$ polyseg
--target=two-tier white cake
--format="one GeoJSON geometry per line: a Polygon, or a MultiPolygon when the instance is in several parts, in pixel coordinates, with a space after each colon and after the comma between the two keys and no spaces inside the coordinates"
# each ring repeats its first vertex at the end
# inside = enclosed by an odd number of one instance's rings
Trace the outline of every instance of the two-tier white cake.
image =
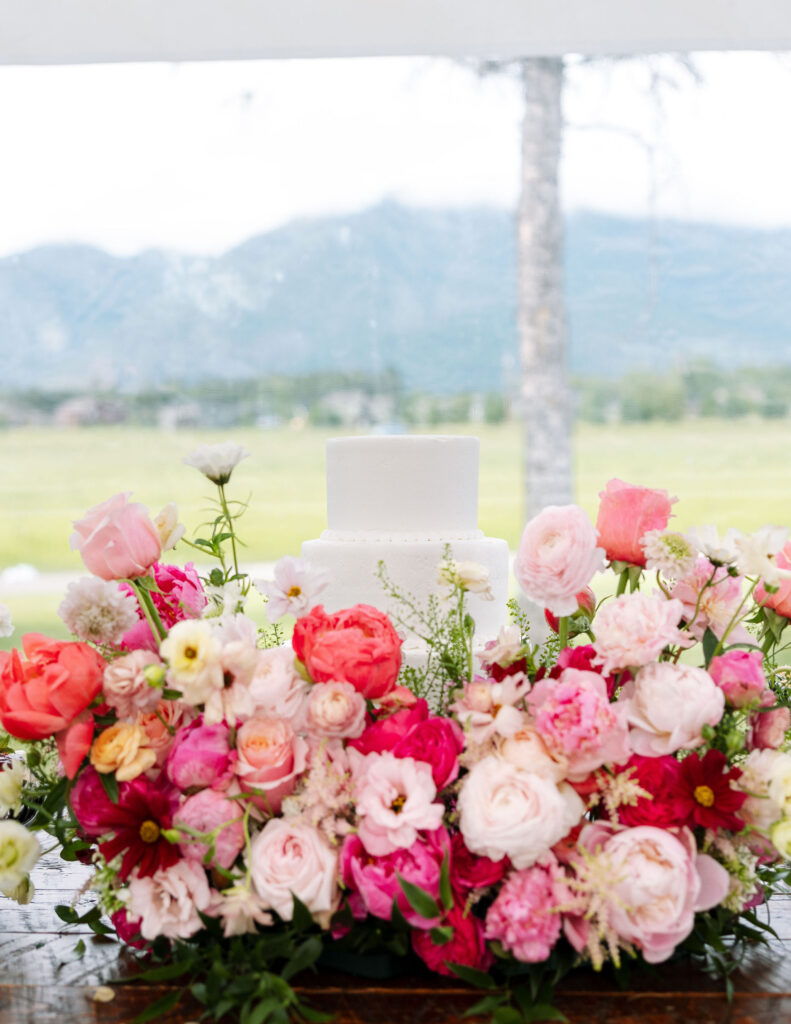
{"type": "Polygon", "coordinates": [[[455,560],[481,563],[488,571],[494,601],[471,593],[468,607],[476,622],[478,638],[495,637],[505,620],[508,591],[508,546],[504,540],[485,537],[478,527],[478,438],[454,435],[344,437],[327,441],[326,456],[327,512],[328,527],[318,539],[303,542],[302,553],[308,561],[327,568],[333,579],[321,598],[329,612],[363,602],[390,612],[393,606],[376,574],[380,559],[385,563],[388,574],[400,590],[409,592],[422,601],[438,589],[437,572],[447,543],[455,560]]]}

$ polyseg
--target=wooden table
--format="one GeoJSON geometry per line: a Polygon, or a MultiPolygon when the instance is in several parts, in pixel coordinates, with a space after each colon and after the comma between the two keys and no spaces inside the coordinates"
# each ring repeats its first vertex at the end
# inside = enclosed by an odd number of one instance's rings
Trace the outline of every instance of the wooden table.
{"type": "MultiPolygon", "coordinates": [[[[65,864],[52,854],[35,869],[36,897],[26,908],[0,897],[0,1024],[123,1024],[171,989],[168,985],[117,984],[112,1003],[96,1003],[92,998],[97,986],[133,972],[117,941],[96,938],[89,930],[65,930],[53,910],[58,903],[69,903],[91,873],[85,868],[65,864]],[[72,951],[80,938],[87,948],[81,959],[72,951]]],[[[556,1003],[573,1024],[767,1024],[791,1023],[791,965],[783,942],[756,948],[735,981],[736,997],[729,1006],[722,985],[681,962],[635,972],[629,993],[620,992],[607,975],[582,970],[562,983],[556,1003]]],[[[306,974],[297,984],[318,1008],[336,1012],[340,1024],[460,1024],[461,1013],[480,997],[464,986],[427,973],[387,982],[366,982],[340,973],[306,974]]],[[[791,940],[791,897],[774,900],[771,907],[772,924],[783,940],[791,940]]],[[[197,1021],[201,1009],[195,1004],[181,1006],[160,1019],[162,1024],[197,1021]]],[[[77,907],[86,910],[95,900],[90,893],[80,896],[77,907]]]]}

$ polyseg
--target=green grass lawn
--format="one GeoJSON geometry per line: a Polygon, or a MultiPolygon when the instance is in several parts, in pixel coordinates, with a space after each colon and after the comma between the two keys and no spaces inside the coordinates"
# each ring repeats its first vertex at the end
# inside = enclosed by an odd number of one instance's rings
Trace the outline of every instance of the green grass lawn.
{"type": "MultiPolygon", "coordinates": [[[[253,454],[236,469],[229,496],[251,501],[241,527],[247,561],[271,560],[285,553],[299,554],[301,540],[317,536],[325,526],[324,471],[324,431],[256,430],[159,432],[152,429],[118,427],[65,430],[25,429],[0,431],[0,568],[27,561],[41,570],[80,570],[80,558],[69,550],[70,523],[90,507],[119,491],[130,491],[154,513],[168,501],[176,501],[189,532],[204,519],[211,485],[195,470],[182,464],[182,459],[196,444],[234,438],[253,454]]],[[[665,488],[679,497],[676,522],[680,528],[709,522],[751,530],[767,522],[791,525],[791,421],[712,420],[667,424],[604,426],[580,424],[575,433],[575,499],[595,518],[599,492],[610,477],[618,476],[630,482],[665,488]]],[[[447,428],[444,432],[473,433],[481,438],[480,526],[488,535],[504,537],[515,548],[524,525],[521,484],[522,440],[517,424],[447,428]]],[[[58,629],[57,606],[61,597],[5,599],[19,628],[58,629]]]]}

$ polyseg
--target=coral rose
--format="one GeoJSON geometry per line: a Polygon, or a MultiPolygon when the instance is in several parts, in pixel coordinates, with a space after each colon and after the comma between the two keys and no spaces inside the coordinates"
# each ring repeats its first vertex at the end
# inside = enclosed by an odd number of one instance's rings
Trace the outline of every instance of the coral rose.
{"type": "Polygon", "coordinates": [[[257,791],[253,801],[264,813],[279,814],[282,799],[294,790],[299,776],[307,766],[308,744],[301,736],[295,736],[292,728],[286,721],[274,718],[258,717],[247,720],[237,732],[237,747],[238,759],[235,768],[242,791],[257,791]]]}
{"type": "Polygon", "coordinates": [[[645,567],[646,559],[641,540],[648,531],[663,530],[668,526],[672,504],[678,499],[670,497],[667,491],[631,485],[615,477],[607,483],[606,488],[599,496],[601,500],[596,525],[599,535],[599,543],[603,546],[610,561],[621,561],[645,567]]]}
{"type": "Polygon", "coordinates": [[[103,730],[93,743],[90,753],[91,765],[101,774],[114,773],[119,782],[131,781],[156,764],[156,752],[147,746],[148,737],[144,729],[138,725],[124,722],[120,722],[103,730]]]}
{"type": "Polygon", "coordinates": [[[71,549],[79,551],[85,565],[90,572],[106,580],[132,579],[146,574],[161,554],[162,546],[158,532],[143,504],[128,502],[131,492],[121,493],[90,509],[82,519],[73,523],[75,530],[70,539],[71,549]]]}

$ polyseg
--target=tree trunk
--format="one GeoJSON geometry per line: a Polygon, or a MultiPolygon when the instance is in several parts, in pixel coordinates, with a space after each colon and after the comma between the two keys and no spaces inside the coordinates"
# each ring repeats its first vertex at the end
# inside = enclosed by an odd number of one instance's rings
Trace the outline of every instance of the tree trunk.
{"type": "Polygon", "coordinates": [[[524,428],[526,507],[528,520],[547,505],[572,502],[571,404],[566,365],[566,329],[563,284],[563,229],[559,195],[559,167],[562,137],[562,116],[561,105],[564,69],[563,58],[526,58],[521,62],[524,93],[524,115],[522,125],[522,177],[518,221],[518,307],[521,366],[521,402],[524,428]]]}

